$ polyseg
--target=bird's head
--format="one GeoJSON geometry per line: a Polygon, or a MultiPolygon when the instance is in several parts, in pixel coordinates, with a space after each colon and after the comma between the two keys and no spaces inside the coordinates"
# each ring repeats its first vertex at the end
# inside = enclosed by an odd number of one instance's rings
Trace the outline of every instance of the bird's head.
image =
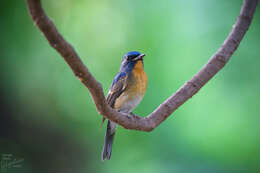
{"type": "Polygon", "coordinates": [[[144,58],[145,54],[141,54],[141,53],[136,51],[133,51],[126,53],[123,58],[123,62],[124,60],[129,61],[134,61],[143,60],[143,56],[144,58]]]}
{"type": "Polygon", "coordinates": [[[143,63],[143,56],[144,58],[145,54],[141,54],[141,53],[136,51],[132,51],[127,53],[126,53],[123,57],[121,65],[121,69],[124,68],[133,68],[138,61],[141,61],[139,62],[143,63]]]}

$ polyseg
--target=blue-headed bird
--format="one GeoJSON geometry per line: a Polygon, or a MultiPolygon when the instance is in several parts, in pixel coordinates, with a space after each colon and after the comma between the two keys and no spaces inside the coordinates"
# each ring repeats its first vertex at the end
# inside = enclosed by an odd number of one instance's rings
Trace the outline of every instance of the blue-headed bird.
{"type": "MultiPolygon", "coordinates": [[[[118,73],[115,77],[113,81],[107,96],[107,101],[110,106],[116,110],[120,112],[131,114],[132,112],[141,101],[145,93],[147,86],[148,79],[144,71],[143,58],[146,55],[136,51],[131,51],[124,55],[121,64],[120,69],[118,73]]],[[[116,130],[117,124],[109,120],[108,120],[103,149],[102,152],[102,160],[110,160],[112,150],[112,146],[116,130]]],[[[104,117],[102,124],[105,119],[104,117]]]]}

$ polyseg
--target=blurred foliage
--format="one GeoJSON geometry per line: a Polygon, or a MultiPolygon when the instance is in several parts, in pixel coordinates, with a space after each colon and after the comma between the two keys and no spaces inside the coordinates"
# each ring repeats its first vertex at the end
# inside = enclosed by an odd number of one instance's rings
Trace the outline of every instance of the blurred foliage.
{"type": "MultiPolygon", "coordinates": [[[[1,60],[0,65],[1,72],[0,153],[9,153],[25,159],[22,168],[12,168],[7,172],[79,172],[104,172],[109,173],[122,172],[126,173],[135,172],[150,173],[165,172],[197,173],[206,172],[217,173],[260,172],[260,147],[260,112],[259,108],[260,90],[259,70],[260,62],[260,12],[259,6],[250,28],[238,49],[224,69],[195,96],[181,107],[169,118],[151,133],[132,131],[119,128],[113,148],[112,160],[102,163],[101,152],[105,127],[100,130],[101,116],[97,113],[89,92],[72,73],[62,58],[51,48],[46,40],[32,22],[27,10],[25,1],[17,0],[3,0],[0,7],[1,60]]],[[[155,0],[145,1],[134,0],[130,1],[110,0],[99,1],[91,0],[74,0],[52,1],[43,1],[44,8],[66,40],[70,42],[93,74],[103,85],[105,92],[107,92],[111,82],[118,70],[122,56],[128,51],[135,50],[145,53],[145,69],[149,77],[149,85],[145,97],[135,113],[143,115],[149,114],[164,100],[179,88],[184,82],[192,77],[221,45],[231,29],[239,12],[242,1],[232,0],[201,0],[193,1],[169,0],[159,1],[155,0]]]]}

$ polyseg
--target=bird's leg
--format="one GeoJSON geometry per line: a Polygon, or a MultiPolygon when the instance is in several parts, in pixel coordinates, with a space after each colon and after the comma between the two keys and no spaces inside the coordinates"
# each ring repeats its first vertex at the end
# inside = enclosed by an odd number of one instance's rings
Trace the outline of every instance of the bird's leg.
{"type": "Polygon", "coordinates": [[[136,115],[132,112],[130,112],[129,115],[134,116],[136,115]]]}

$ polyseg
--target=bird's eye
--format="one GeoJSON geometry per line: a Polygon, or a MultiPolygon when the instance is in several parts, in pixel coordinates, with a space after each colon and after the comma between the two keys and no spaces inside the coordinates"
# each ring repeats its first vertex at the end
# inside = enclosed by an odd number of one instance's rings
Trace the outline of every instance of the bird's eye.
{"type": "Polygon", "coordinates": [[[133,61],[134,60],[136,56],[132,56],[134,55],[130,56],[129,55],[129,60],[133,61]]]}

